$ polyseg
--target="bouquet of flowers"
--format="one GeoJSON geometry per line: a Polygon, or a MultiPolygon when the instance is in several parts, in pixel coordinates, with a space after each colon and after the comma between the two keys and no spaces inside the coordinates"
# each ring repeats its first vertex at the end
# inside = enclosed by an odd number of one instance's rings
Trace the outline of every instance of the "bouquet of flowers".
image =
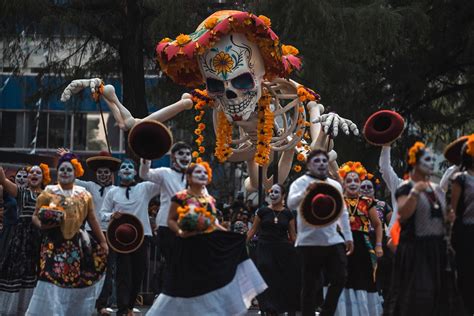
{"type": "Polygon", "coordinates": [[[187,205],[183,207],[178,207],[177,211],[179,216],[178,221],[178,226],[184,231],[194,232],[192,231],[204,232],[210,228],[213,223],[215,219],[211,212],[204,208],[191,205],[187,205]]]}
{"type": "Polygon", "coordinates": [[[52,202],[48,205],[44,205],[40,207],[38,214],[38,217],[42,224],[48,225],[55,224],[60,224],[64,218],[65,214],[64,209],[60,206],[59,206],[52,202]]]}

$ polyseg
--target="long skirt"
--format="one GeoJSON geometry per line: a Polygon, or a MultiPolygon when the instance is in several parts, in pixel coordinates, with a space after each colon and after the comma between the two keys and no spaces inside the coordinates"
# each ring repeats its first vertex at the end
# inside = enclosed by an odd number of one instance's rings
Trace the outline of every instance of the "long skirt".
{"type": "Polygon", "coordinates": [[[457,284],[463,299],[465,308],[469,315],[474,315],[474,225],[463,225],[459,231],[458,242],[455,249],[456,250],[457,278],[457,284]]]}
{"type": "Polygon", "coordinates": [[[215,231],[211,233],[198,235],[187,238],[177,238],[170,259],[170,264],[166,264],[163,291],[155,301],[147,315],[175,315],[179,316],[204,315],[244,315],[255,296],[264,291],[267,287],[254,264],[248,257],[245,245],[245,236],[240,234],[220,231],[215,231]]]}
{"type": "Polygon", "coordinates": [[[348,258],[348,275],[345,287],[339,299],[338,306],[335,315],[369,316],[378,316],[382,314],[382,299],[377,290],[377,286],[375,281],[376,269],[373,260],[373,248],[367,234],[357,231],[352,232],[354,243],[354,252],[348,258]]]}
{"type": "Polygon", "coordinates": [[[291,311],[295,311],[298,309],[299,291],[302,290],[298,287],[299,281],[297,266],[297,255],[294,246],[288,242],[268,242],[259,240],[257,251],[257,267],[268,287],[264,292],[257,297],[261,311],[272,311],[280,313],[291,311]]]}
{"type": "Polygon", "coordinates": [[[442,236],[429,236],[421,237],[401,238],[396,252],[394,266],[392,282],[392,286],[386,310],[384,310],[384,315],[430,316],[453,315],[463,315],[462,310],[462,301],[459,300],[455,302],[456,295],[454,281],[451,277],[452,276],[451,269],[447,269],[447,259],[446,242],[442,236]]]}

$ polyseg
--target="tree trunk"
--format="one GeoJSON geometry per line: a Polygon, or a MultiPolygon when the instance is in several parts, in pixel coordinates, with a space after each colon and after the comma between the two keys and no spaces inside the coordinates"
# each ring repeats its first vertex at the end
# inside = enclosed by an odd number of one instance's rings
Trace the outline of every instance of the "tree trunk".
{"type": "Polygon", "coordinates": [[[122,36],[119,46],[119,54],[122,68],[123,86],[123,104],[127,107],[134,117],[142,118],[149,114],[146,101],[145,90],[143,42],[143,34],[142,1],[132,0],[126,0],[124,3],[123,13],[122,36]]]}

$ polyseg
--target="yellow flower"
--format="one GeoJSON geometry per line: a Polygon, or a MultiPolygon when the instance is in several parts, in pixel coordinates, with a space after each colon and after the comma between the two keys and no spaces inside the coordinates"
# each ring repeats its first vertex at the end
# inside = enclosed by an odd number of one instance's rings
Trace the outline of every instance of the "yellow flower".
{"type": "Polygon", "coordinates": [[[178,45],[182,46],[186,44],[191,41],[191,37],[188,35],[184,34],[180,34],[180,35],[176,37],[176,42],[177,40],[178,45]]]}
{"type": "Polygon", "coordinates": [[[222,51],[215,56],[214,57],[212,62],[213,66],[217,73],[227,73],[231,71],[234,65],[234,61],[230,55],[222,51]]]}
{"type": "Polygon", "coordinates": [[[194,120],[197,122],[200,122],[202,118],[201,117],[200,115],[196,116],[195,116],[194,120]]]}
{"type": "Polygon", "coordinates": [[[196,151],[193,151],[192,156],[193,158],[197,158],[199,155],[200,154],[196,151]]]}
{"type": "Polygon", "coordinates": [[[195,129],[194,132],[194,134],[198,135],[202,135],[201,134],[202,131],[199,129],[195,129]]]}
{"type": "Polygon", "coordinates": [[[291,45],[282,45],[282,51],[283,55],[293,55],[295,56],[299,54],[299,50],[293,46],[291,45]]]}
{"type": "Polygon", "coordinates": [[[300,172],[302,168],[301,167],[300,165],[295,165],[293,168],[294,171],[296,172],[300,172]]]}
{"type": "Polygon", "coordinates": [[[309,121],[305,121],[304,125],[305,127],[309,127],[311,125],[309,121]]]}
{"type": "Polygon", "coordinates": [[[211,29],[215,27],[218,22],[218,18],[216,17],[210,17],[205,21],[204,25],[206,29],[211,29]]]}
{"type": "Polygon", "coordinates": [[[271,20],[267,17],[263,15],[259,15],[258,18],[263,21],[264,25],[268,27],[271,27],[271,20]]]}
{"type": "Polygon", "coordinates": [[[167,37],[164,38],[158,43],[163,43],[170,42],[173,40],[167,37]]]}

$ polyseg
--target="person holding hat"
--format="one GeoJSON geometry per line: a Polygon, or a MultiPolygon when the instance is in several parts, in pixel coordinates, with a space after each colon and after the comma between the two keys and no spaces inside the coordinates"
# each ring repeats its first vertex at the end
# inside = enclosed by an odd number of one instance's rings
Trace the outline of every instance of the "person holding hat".
{"type": "Polygon", "coordinates": [[[186,172],[187,188],[175,194],[171,203],[168,220],[169,227],[177,236],[173,249],[170,255],[162,293],[158,297],[153,304],[147,315],[168,315],[172,316],[191,315],[245,315],[253,297],[265,290],[266,285],[252,261],[248,257],[245,245],[245,235],[225,231],[216,220],[216,211],[214,198],[208,194],[205,188],[212,180],[212,170],[205,161],[190,165],[186,172]]]}
{"type": "MultiPolygon", "coordinates": [[[[113,182],[114,173],[118,170],[121,162],[120,159],[114,158],[108,152],[102,151],[96,156],[91,157],[86,160],[87,166],[95,173],[96,181],[87,181],[79,179],[75,179],[75,184],[83,187],[92,195],[96,216],[100,221],[101,217],[100,212],[102,208],[103,201],[107,192],[114,187],[113,182]]],[[[107,310],[108,299],[112,293],[113,272],[115,268],[115,253],[110,248],[107,260],[107,270],[104,285],[96,303],[96,308],[100,316],[101,315],[111,315],[107,310]]],[[[103,232],[105,233],[107,229],[107,222],[99,221],[100,225],[103,232]]],[[[64,148],[59,148],[57,152],[59,156],[69,152],[70,151],[64,148]]],[[[86,225],[86,228],[89,232],[91,229],[89,225],[86,225]]]]}
{"type": "Polygon", "coordinates": [[[26,315],[89,315],[93,313],[95,300],[99,294],[103,284],[108,247],[95,213],[91,194],[84,188],[74,184],[75,178],[83,175],[84,171],[77,157],[71,153],[66,153],[59,158],[57,167],[58,173],[57,178],[58,184],[47,186],[43,192],[38,196],[32,222],[42,230],[40,257],[39,281],[33,293],[26,315]],[[87,233],[82,227],[86,221],[92,227],[92,234],[87,233]]]}
{"type": "Polygon", "coordinates": [[[298,289],[297,259],[295,250],[293,244],[296,239],[295,224],[295,220],[291,211],[285,207],[284,203],[286,192],[285,188],[279,184],[274,184],[268,192],[271,205],[262,207],[258,209],[254,218],[253,226],[247,234],[247,243],[258,233],[257,266],[269,288],[258,297],[259,306],[261,311],[266,315],[275,315],[286,312],[294,314],[297,309],[299,296],[298,289]]]}
{"type": "Polygon", "coordinates": [[[407,163],[412,176],[400,185],[396,192],[399,221],[401,228],[399,242],[395,256],[391,293],[384,314],[389,315],[420,315],[420,311],[424,315],[451,315],[449,302],[450,298],[447,269],[448,260],[445,233],[445,222],[448,217],[446,211],[445,193],[439,186],[428,180],[434,170],[435,164],[434,157],[430,149],[421,142],[417,142],[409,149],[407,163]]]}
{"type": "Polygon", "coordinates": [[[354,254],[348,258],[348,276],[344,291],[341,297],[338,307],[338,314],[343,315],[380,315],[382,311],[382,300],[378,293],[375,281],[376,277],[377,259],[383,256],[382,239],[383,232],[381,223],[376,210],[374,200],[369,197],[361,195],[360,190],[361,183],[367,176],[367,171],[361,163],[349,161],[343,164],[339,169],[339,175],[343,179],[344,195],[345,201],[349,214],[349,220],[354,241],[354,254]],[[369,234],[371,225],[375,231],[375,248],[371,243],[369,234]]]}
{"type": "Polygon", "coordinates": [[[31,167],[27,169],[27,186],[20,186],[6,178],[4,170],[0,166],[0,184],[8,195],[16,200],[16,205],[12,203],[12,210],[16,212],[18,216],[13,216],[14,224],[8,226],[8,231],[5,232],[0,243],[2,246],[0,258],[0,315],[24,314],[27,308],[31,298],[33,290],[37,283],[37,279],[40,245],[40,232],[38,228],[33,225],[32,219],[38,195],[40,194],[44,186],[50,182],[49,169],[46,164],[39,164],[31,167]]]}
{"type": "MultiPolygon", "coordinates": [[[[131,214],[138,218],[143,228],[143,233],[146,239],[137,248],[132,251],[122,252],[117,252],[116,259],[116,281],[117,303],[118,308],[117,315],[125,315],[132,314],[136,299],[139,292],[140,286],[145,274],[147,262],[147,251],[149,240],[153,235],[148,215],[148,203],[155,196],[160,193],[160,186],[155,183],[147,181],[136,183],[135,178],[137,171],[135,167],[135,163],[129,159],[124,159],[121,164],[118,173],[120,180],[120,185],[112,188],[105,196],[101,212],[103,221],[112,220],[109,225],[113,224],[113,220],[121,218],[122,214],[131,214]]],[[[113,236],[108,236],[109,240],[113,236]]]]}
{"type": "MultiPolygon", "coordinates": [[[[303,316],[314,315],[317,305],[317,294],[323,287],[322,273],[324,269],[329,286],[321,308],[321,315],[333,315],[336,309],[340,295],[346,281],[347,271],[347,256],[353,252],[353,240],[346,208],[342,199],[342,187],[338,182],[328,177],[329,169],[329,158],[327,152],[320,150],[312,150],[307,157],[307,173],[294,181],[290,187],[288,197],[288,208],[293,209],[298,209],[297,218],[297,236],[295,245],[302,256],[302,279],[301,308],[303,316]],[[315,202],[328,200],[333,202],[333,207],[340,201],[340,213],[333,212],[333,217],[329,218],[329,225],[322,227],[325,222],[315,217],[312,225],[308,220],[314,214],[311,206],[313,197],[315,202]],[[317,186],[322,183],[330,187],[318,193],[317,186]],[[303,203],[305,199],[309,200],[309,208],[303,208],[303,203]],[[338,232],[338,224],[341,228],[342,236],[338,232]]],[[[321,211],[326,212],[321,205],[321,211]]]]}
{"type": "Polygon", "coordinates": [[[458,287],[463,298],[466,311],[469,315],[474,314],[474,302],[473,298],[474,288],[474,247],[472,242],[474,239],[474,133],[465,138],[460,153],[460,164],[461,172],[455,174],[452,185],[451,198],[451,212],[456,214],[456,219],[454,223],[452,239],[453,245],[456,255],[456,260],[458,276],[458,287]]]}

